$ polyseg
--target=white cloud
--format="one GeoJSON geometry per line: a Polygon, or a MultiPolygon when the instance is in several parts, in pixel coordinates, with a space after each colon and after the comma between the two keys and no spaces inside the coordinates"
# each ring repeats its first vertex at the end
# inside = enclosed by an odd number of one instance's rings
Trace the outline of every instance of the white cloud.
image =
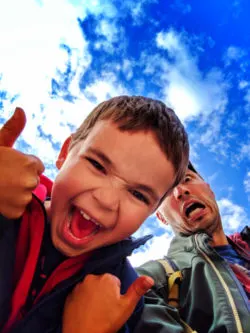
{"type": "Polygon", "coordinates": [[[112,23],[108,21],[103,19],[104,20],[99,21],[99,23],[96,29],[97,34],[98,34],[105,37],[107,40],[108,41],[112,43],[113,41],[117,41],[117,27],[112,23]]]}
{"type": "Polygon", "coordinates": [[[247,193],[250,192],[250,170],[249,173],[248,171],[244,181],[245,190],[247,193]]]}
{"type": "Polygon", "coordinates": [[[141,20],[141,16],[143,16],[142,5],[140,2],[137,2],[131,9],[132,16],[135,23],[136,24],[140,24],[141,20]]]}
{"type": "MultiPolygon", "coordinates": [[[[142,24],[146,14],[145,13],[145,9],[146,5],[154,3],[156,3],[160,0],[141,0],[136,2],[133,0],[126,0],[125,2],[124,0],[122,7],[122,11],[128,11],[131,15],[132,20],[132,24],[137,25],[138,25],[142,24]]],[[[147,21],[149,18],[150,17],[147,17],[147,21]]]]}
{"type": "Polygon", "coordinates": [[[165,255],[166,255],[171,241],[173,237],[168,234],[170,233],[166,233],[160,236],[156,236],[145,244],[143,248],[143,251],[139,251],[133,254],[129,257],[129,259],[133,266],[136,267],[150,260],[160,259],[161,258],[165,255]]]}
{"type": "Polygon", "coordinates": [[[222,219],[222,223],[225,231],[226,231],[226,233],[239,231],[238,228],[243,225],[248,224],[249,224],[249,222],[247,218],[247,215],[243,207],[233,203],[233,202],[226,198],[217,201],[222,219]]]}
{"type": "Polygon", "coordinates": [[[200,41],[197,36],[191,36],[184,32],[180,33],[170,28],[168,31],[161,31],[156,36],[156,45],[161,51],[157,54],[147,59],[146,74],[154,77],[160,87],[164,102],[173,108],[189,130],[190,125],[189,139],[194,150],[199,150],[201,144],[220,157],[227,158],[229,153],[230,145],[233,139],[231,134],[227,107],[228,105],[228,92],[231,85],[226,79],[222,70],[216,67],[210,68],[205,71],[200,69],[199,64],[200,57],[202,57],[203,48],[199,45],[205,41],[200,41]]]}
{"type": "MultiPolygon", "coordinates": [[[[244,140],[240,139],[238,143],[235,150],[234,149],[233,161],[232,159],[233,165],[233,166],[238,167],[239,167],[239,163],[245,160],[245,161],[249,161],[250,159],[250,142],[249,138],[244,140]]],[[[245,128],[248,129],[249,127],[249,122],[246,121],[244,124],[245,128]]],[[[242,138],[242,136],[240,137],[242,138]]]]}
{"type": "Polygon", "coordinates": [[[173,237],[173,232],[170,226],[167,226],[162,223],[156,218],[156,214],[154,212],[133,235],[136,239],[147,235],[154,235],[154,237],[150,240],[143,246],[138,249],[135,253],[133,253],[129,259],[133,266],[138,266],[149,260],[159,259],[166,255],[169,247],[170,242],[173,237]]]}
{"type": "Polygon", "coordinates": [[[249,82],[244,80],[241,80],[239,83],[239,89],[242,89],[240,90],[244,89],[249,86],[249,82]]]}
{"type": "Polygon", "coordinates": [[[78,2],[79,12],[79,16],[86,18],[89,14],[93,15],[97,17],[101,15],[106,17],[108,18],[112,18],[116,17],[118,13],[117,9],[113,4],[111,0],[83,0],[78,2]]]}
{"type": "MultiPolygon", "coordinates": [[[[43,108],[42,108],[34,102],[27,101],[21,97],[17,100],[17,104],[22,105],[26,113],[27,121],[25,128],[20,137],[25,143],[30,145],[30,148],[25,147],[25,152],[36,155],[46,164],[53,166],[55,163],[56,158],[58,154],[58,150],[54,148],[56,143],[59,148],[64,141],[72,132],[75,128],[79,127],[81,123],[86,117],[95,105],[85,98],[78,99],[74,104],[58,99],[50,99],[44,100],[43,108]],[[39,131],[41,127],[42,133],[39,131]]],[[[8,119],[12,112],[10,111],[12,107],[9,104],[9,109],[7,109],[8,104],[6,102],[5,109],[2,114],[5,119],[8,119]]],[[[55,175],[55,170],[49,170],[49,174],[46,169],[45,173],[48,175],[55,175]]],[[[17,147],[22,150],[22,146],[17,147]]]]}
{"type": "Polygon", "coordinates": [[[248,195],[248,199],[250,202],[250,171],[248,171],[245,177],[244,181],[244,185],[245,191],[248,195]]]}
{"type": "MultiPolygon", "coordinates": [[[[31,145],[31,153],[36,154],[47,164],[53,164],[58,152],[53,148],[56,143],[60,145],[71,132],[73,128],[78,127],[93,107],[92,103],[80,93],[79,82],[81,76],[91,63],[91,56],[88,50],[88,43],[83,36],[76,18],[84,7],[79,1],[77,6],[66,0],[57,0],[53,1],[45,0],[39,2],[34,0],[11,0],[5,3],[0,2],[0,30],[5,32],[0,34],[0,71],[3,75],[0,83],[3,90],[19,95],[14,104],[24,107],[27,117],[27,123],[21,137],[23,141],[31,145]],[[77,98],[74,104],[67,102],[62,99],[51,99],[49,93],[51,89],[51,77],[57,78],[56,69],[59,68],[62,73],[66,72],[69,61],[73,75],[67,88],[77,98]],[[70,54],[64,49],[59,46],[64,44],[69,46],[70,54]],[[39,132],[39,126],[41,127],[45,137],[39,132]]],[[[10,117],[14,107],[9,99],[4,102],[1,116],[6,119],[10,117]]]]}
{"type": "Polygon", "coordinates": [[[234,46],[230,46],[226,51],[223,57],[223,59],[226,67],[232,64],[232,62],[236,62],[240,60],[245,54],[245,51],[242,49],[238,47],[234,46]]]}
{"type": "Polygon", "coordinates": [[[65,62],[65,55],[59,47],[61,43],[68,43],[71,48],[81,48],[84,54],[88,53],[83,37],[76,19],[78,14],[77,8],[73,6],[66,0],[59,0],[51,1],[45,0],[39,3],[33,0],[11,0],[7,2],[0,2],[0,29],[3,33],[0,36],[0,70],[3,74],[3,83],[8,91],[14,91],[21,94],[28,100],[42,100],[45,92],[49,90],[52,78],[56,67],[65,62]]]}
{"type": "Polygon", "coordinates": [[[250,89],[248,89],[245,94],[244,99],[246,102],[246,107],[249,111],[250,103],[250,89]]]}
{"type": "Polygon", "coordinates": [[[167,32],[159,32],[156,37],[156,43],[158,47],[167,50],[172,57],[174,56],[182,58],[186,58],[187,54],[185,48],[185,47],[181,42],[179,34],[177,34],[174,30],[170,30],[167,32]]]}
{"type": "Polygon", "coordinates": [[[184,14],[187,14],[191,12],[192,10],[192,6],[190,4],[183,2],[185,1],[179,0],[175,0],[173,4],[172,3],[171,7],[180,11],[184,14]]]}
{"type": "Polygon", "coordinates": [[[106,20],[108,19],[104,19],[99,21],[97,26],[96,29],[96,33],[103,38],[98,40],[95,44],[95,48],[98,49],[102,48],[107,52],[112,53],[115,51],[117,52],[123,45],[124,44],[120,41],[124,41],[123,30],[120,26],[119,29],[115,20],[110,21],[106,20]]]}
{"type": "Polygon", "coordinates": [[[240,148],[240,154],[238,156],[238,160],[241,160],[245,158],[250,159],[250,143],[243,143],[240,148]]]}
{"type": "Polygon", "coordinates": [[[205,145],[209,145],[214,140],[214,136],[215,136],[219,135],[220,131],[220,120],[217,118],[219,117],[215,117],[211,123],[210,125],[201,136],[199,141],[205,145]]]}
{"type": "MultiPolygon", "coordinates": [[[[216,172],[208,176],[207,179],[208,185],[209,183],[211,187],[212,184],[215,184],[217,179],[218,179],[219,175],[219,173],[217,170],[216,172]]],[[[213,189],[213,186],[212,187],[213,189]]]]}
{"type": "Polygon", "coordinates": [[[96,100],[96,104],[97,104],[107,99],[115,96],[120,95],[128,94],[128,92],[124,86],[118,81],[116,77],[113,73],[104,72],[100,74],[100,78],[96,79],[97,80],[93,83],[88,85],[84,92],[86,96],[90,98],[94,98],[96,100]]]}
{"type": "MultiPolygon", "coordinates": [[[[46,164],[53,165],[58,152],[54,145],[60,146],[67,136],[81,123],[96,104],[113,96],[128,93],[112,71],[99,73],[96,79],[84,91],[80,91],[79,83],[82,76],[91,64],[92,58],[88,50],[88,43],[83,34],[77,21],[78,16],[85,18],[90,14],[104,18],[98,22],[99,34],[105,36],[107,44],[112,45],[119,40],[122,30],[116,25],[117,17],[117,11],[111,1],[76,1],[58,0],[53,1],[45,0],[38,1],[32,0],[25,0],[21,2],[17,0],[11,0],[6,3],[0,3],[0,29],[5,32],[0,35],[0,71],[3,75],[0,88],[11,93],[19,95],[13,106],[9,98],[3,103],[4,107],[1,111],[2,119],[8,119],[13,112],[14,106],[18,105],[24,108],[27,118],[27,124],[20,138],[23,143],[30,144],[30,148],[25,147],[28,152],[38,155],[46,164]],[[65,82],[64,74],[68,69],[70,63],[72,76],[64,92],[63,88],[57,92],[59,98],[52,100],[49,94],[51,88],[51,78],[53,77],[63,86],[65,82]],[[69,91],[76,99],[73,103],[68,102],[62,98],[69,91]],[[69,54],[65,48],[60,48],[61,44],[69,45],[69,54]],[[62,72],[61,77],[55,73],[57,68],[62,72]],[[43,136],[39,130],[39,125],[42,129],[43,136]]],[[[120,69],[129,80],[133,75],[133,63],[125,58],[120,65],[120,69]]],[[[49,173],[54,174],[54,170],[49,170],[49,173]]]]}
{"type": "Polygon", "coordinates": [[[130,80],[133,76],[133,64],[130,60],[126,59],[124,59],[123,62],[122,66],[122,70],[127,80],[130,80]]]}
{"type": "Polygon", "coordinates": [[[183,34],[177,32],[172,29],[166,32],[162,31],[157,34],[156,39],[156,43],[157,47],[166,51],[168,56],[162,60],[162,69],[161,79],[164,87],[163,92],[166,104],[172,106],[182,121],[190,120],[202,114],[205,118],[213,112],[219,113],[223,113],[227,104],[227,84],[224,79],[222,72],[218,68],[213,68],[204,75],[199,69],[197,57],[191,53],[183,34]]]}

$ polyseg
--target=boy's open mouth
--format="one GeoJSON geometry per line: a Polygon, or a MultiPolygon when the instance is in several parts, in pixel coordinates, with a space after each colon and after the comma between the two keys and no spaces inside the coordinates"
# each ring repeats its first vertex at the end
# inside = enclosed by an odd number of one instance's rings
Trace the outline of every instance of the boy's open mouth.
{"type": "Polygon", "coordinates": [[[76,245],[80,245],[83,243],[90,241],[95,234],[100,230],[101,226],[98,222],[93,219],[87,214],[82,210],[77,207],[73,206],[72,207],[72,208],[70,216],[66,224],[65,223],[64,235],[66,238],[70,243],[74,243],[76,245]]]}

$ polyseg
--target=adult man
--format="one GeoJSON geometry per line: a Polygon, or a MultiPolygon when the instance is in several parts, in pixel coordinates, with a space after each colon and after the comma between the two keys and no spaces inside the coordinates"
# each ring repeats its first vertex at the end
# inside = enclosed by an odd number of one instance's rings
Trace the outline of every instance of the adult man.
{"type": "Polygon", "coordinates": [[[155,285],[145,298],[147,305],[144,311],[141,321],[137,327],[137,332],[186,332],[183,321],[189,325],[195,331],[204,333],[209,332],[250,332],[250,230],[247,226],[241,233],[228,237],[224,234],[221,218],[214,194],[209,186],[196,172],[190,163],[184,179],[163,202],[157,213],[158,218],[164,223],[170,224],[176,235],[171,244],[168,253],[168,258],[176,268],[182,272],[183,279],[180,285],[179,309],[169,305],[168,300],[164,299],[164,292],[168,295],[168,283],[163,266],[158,262],[148,262],[138,269],[139,273],[148,275],[154,278],[155,285]]]}

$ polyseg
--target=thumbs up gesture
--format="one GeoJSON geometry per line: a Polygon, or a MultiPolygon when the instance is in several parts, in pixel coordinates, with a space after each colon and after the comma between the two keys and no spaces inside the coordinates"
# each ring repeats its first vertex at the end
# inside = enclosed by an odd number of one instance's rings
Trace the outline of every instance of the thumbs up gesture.
{"type": "Polygon", "coordinates": [[[141,276],[134,281],[124,295],[120,295],[120,280],[116,277],[110,274],[104,274],[102,275],[87,275],[83,282],[79,283],[68,297],[65,304],[63,319],[63,333],[116,333],[124,325],[131,315],[142,296],[153,286],[154,282],[152,278],[145,276],[141,276]]]}
{"type": "Polygon", "coordinates": [[[0,213],[8,218],[19,218],[23,213],[27,205],[32,200],[32,191],[35,189],[39,182],[39,175],[44,171],[44,167],[41,161],[35,156],[24,154],[12,148],[13,145],[21,133],[26,124],[26,117],[24,111],[20,108],[16,108],[15,112],[11,118],[6,122],[0,130],[0,213]]]}

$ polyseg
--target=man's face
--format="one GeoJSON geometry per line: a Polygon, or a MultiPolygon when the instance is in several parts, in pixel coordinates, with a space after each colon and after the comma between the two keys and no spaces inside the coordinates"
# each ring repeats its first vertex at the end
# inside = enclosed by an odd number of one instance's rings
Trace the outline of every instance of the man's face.
{"type": "Polygon", "coordinates": [[[113,122],[105,120],[97,122],[89,134],[85,141],[78,142],[67,155],[66,151],[61,154],[65,159],[53,187],[51,203],[47,210],[51,223],[52,239],[54,246],[67,256],[75,256],[121,240],[129,236],[136,231],[143,222],[156,208],[161,198],[168,189],[173,185],[175,176],[174,168],[160,148],[154,136],[150,131],[128,132],[121,132],[113,122]]]}
{"type": "Polygon", "coordinates": [[[158,213],[158,217],[166,224],[170,224],[176,233],[182,233],[187,235],[195,233],[198,231],[205,231],[211,235],[219,227],[221,227],[221,222],[218,207],[213,193],[209,185],[195,173],[190,170],[188,170],[183,181],[179,185],[174,188],[172,192],[163,202],[158,213]]]}

